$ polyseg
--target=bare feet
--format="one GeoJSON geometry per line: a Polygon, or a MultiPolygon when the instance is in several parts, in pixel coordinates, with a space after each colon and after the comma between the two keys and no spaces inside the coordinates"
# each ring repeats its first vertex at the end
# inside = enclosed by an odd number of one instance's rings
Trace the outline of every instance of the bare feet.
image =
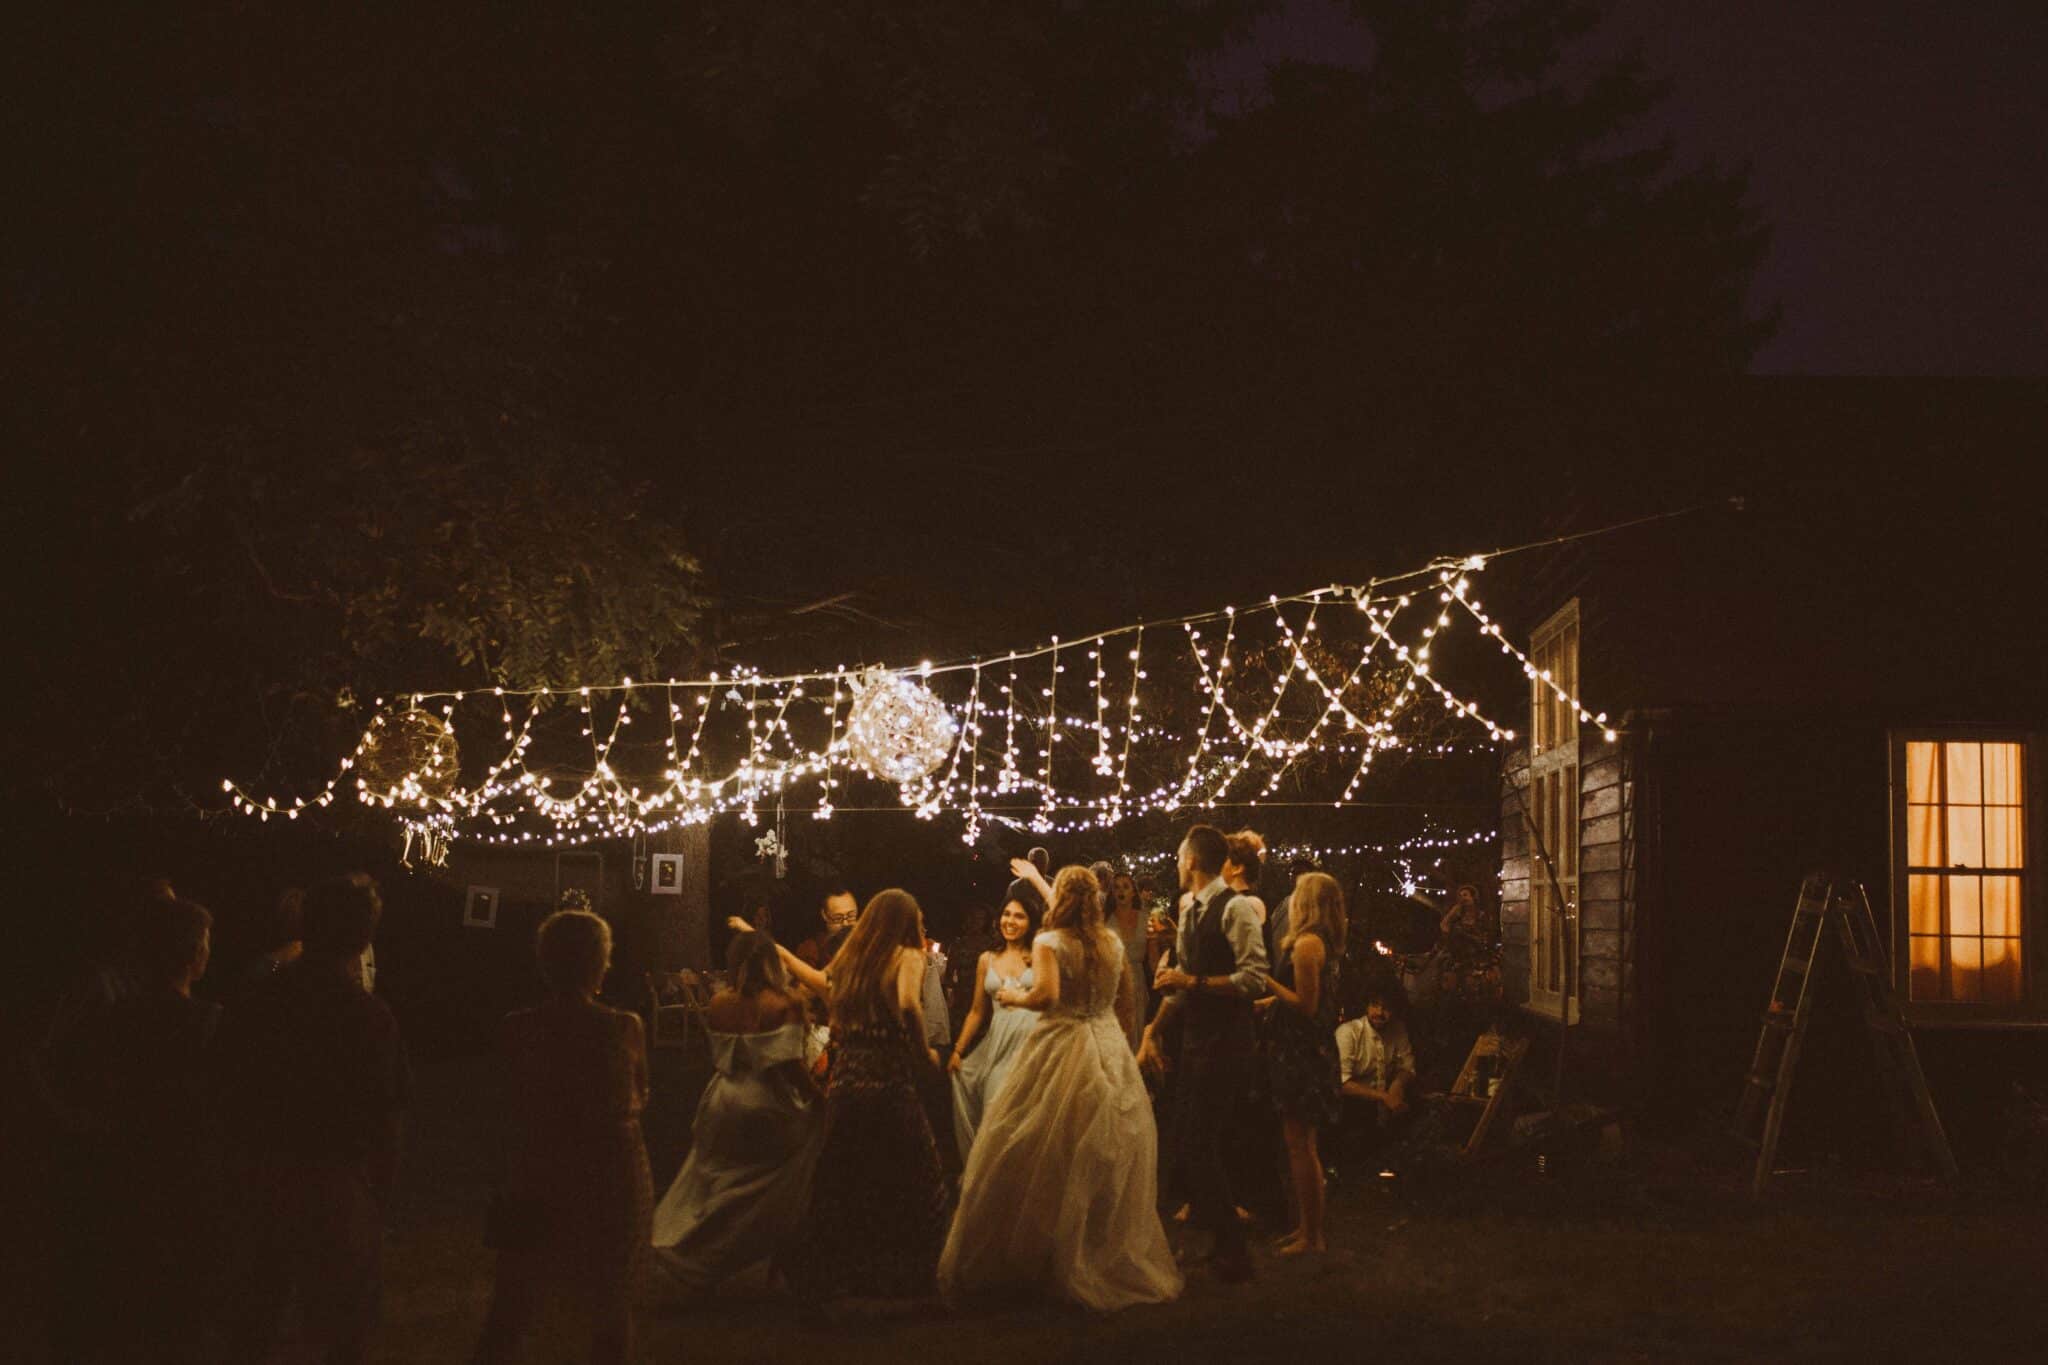
{"type": "MultiPolygon", "coordinates": [[[[1183,1204],[1172,1216],[1172,1221],[1179,1223],[1185,1223],[1189,1221],[1190,1213],[1190,1204],[1183,1204]]],[[[1253,1215],[1243,1207],[1236,1207],[1234,1211],[1237,1220],[1241,1223],[1250,1223],[1253,1219],[1253,1215]]]]}
{"type": "Polygon", "coordinates": [[[1305,1241],[1296,1241],[1282,1246],[1276,1250],[1275,1255],[1290,1257],[1311,1254],[1320,1255],[1327,1250],[1326,1244],[1311,1244],[1305,1241]]]}

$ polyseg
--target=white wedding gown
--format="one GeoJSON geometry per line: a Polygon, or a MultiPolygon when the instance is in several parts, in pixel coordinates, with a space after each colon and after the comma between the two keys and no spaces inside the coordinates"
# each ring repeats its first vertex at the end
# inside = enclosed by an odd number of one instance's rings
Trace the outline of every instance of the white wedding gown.
{"type": "Polygon", "coordinates": [[[1079,939],[1054,929],[1034,942],[1053,946],[1059,969],[1059,999],[1030,1034],[976,1135],[962,1180],[961,1198],[939,1262],[939,1287],[950,1299],[1029,1287],[1100,1311],[1174,1299],[1184,1287],[1157,1210],[1157,1138],[1149,1097],[1113,1004],[1125,950],[1112,934],[1101,937],[1087,973],[1079,939]]]}

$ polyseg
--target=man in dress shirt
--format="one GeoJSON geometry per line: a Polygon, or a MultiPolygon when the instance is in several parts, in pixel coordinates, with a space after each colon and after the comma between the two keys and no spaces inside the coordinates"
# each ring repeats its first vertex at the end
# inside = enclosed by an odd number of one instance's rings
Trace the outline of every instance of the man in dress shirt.
{"type": "Polygon", "coordinates": [[[1408,1094],[1415,1081],[1416,1061],[1406,1026],[1393,1015],[1400,988],[1391,982],[1376,982],[1367,989],[1364,1015],[1339,1025],[1335,1034],[1343,1099],[1343,1144],[1354,1151],[1374,1151],[1413,1114],[1408,1094]]]}
{"type": "Polygon", "coordinates": [[[1221,874],[1228,850],[1223,833],[1210,825],[1192,827],[1179,849],[1180,882],[1190,899],[1178,925],[1173,960],[1161,965],[1153,985],[1167,999],[1145,1033],[1138,1053],[1141,1066],[1163,1065],[1156,1032],[1179,1018],[1182,1036],[1175,1122],[1175,1149],[1190,1196],[1190,1225],[1208,1229],[1215,1239],[1212,1267],[1219,1281],[1235,1282],[1250,1278],[1252,1269],[1224,1155],[1223,1141],[1249,1090],[1257,1057],[1252,1001],[1264,993],[1267,964],[1261,920],[1253,903],[1229,889],[1221,874]]]}

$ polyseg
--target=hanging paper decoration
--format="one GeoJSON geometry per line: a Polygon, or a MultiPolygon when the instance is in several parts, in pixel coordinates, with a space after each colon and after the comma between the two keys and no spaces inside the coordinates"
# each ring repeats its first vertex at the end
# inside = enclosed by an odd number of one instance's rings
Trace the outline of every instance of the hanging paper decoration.
{"type": "Polygon", "coordinates": [[[855,697],[846,727],[846,745],[854,760],[876,777],[899,784],[913,783],[931,774],[945,762],[959,730],[947,706],[920,681],[873,668],[853,683],[855,697]]]}
{"type": "Polygon", "coordinates": [[[444,720],[416,707],[374,721],[354,762],[363,787],[374,797],[392,796],[404,801],[446,798],[455,788],[459,774],[459,752],[455,736],[444,720]]]}

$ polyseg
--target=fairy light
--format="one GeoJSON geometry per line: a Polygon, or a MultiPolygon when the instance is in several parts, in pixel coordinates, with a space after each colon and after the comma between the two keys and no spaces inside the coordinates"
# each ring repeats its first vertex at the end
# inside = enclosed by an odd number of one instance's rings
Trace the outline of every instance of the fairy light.
{"type": "Polygon", "coordinates": [[[1060,636],[1052,636],[1051,665],[1048,684],[1044,691],[1047,704],[1045,741],[1043,745],[1043,763],[1039,788],[1042,818],[1049,819],[1057,812],[1058,806],[1052,780],[1054,751],[1059,739],[1057,720],[1057,701],[1058,679],[1063,669],[1060,663],[1060,636]]]}
{"type": "MultiPolygon", "coordinates": [[[[878,673],[936,692],[952,730],[930,769],[900,784],[900,803],[924,818],[957,811],[972,840],[987,821],[1011,819],[989,797],[1028,795],[1029,828],[1046,832],[1107,826],[1145,814],[1221,804],[1255,771],[1252,805],[1274,804],[1282,781],[1313,756],[1351,769],[1333,806],[1349,806],[1383,752],[1438,758],[1492,752],[1516,736],[1438,678],[1432,652],[1453,624],[1466,617],[1533,681],[1591,725],[1607,722],[1511,644],[1469,589],[1484,560],[1473,557],[1353,588],[1334,584],[1246,609],[1230,607],[1178,620],[1190,659],[1189,699],[1202,716],[1199,728],[1151,724],[1143,623],[1000,655],[996,662],[931,663],[878,673]],[[1061,714],[1060,677],[1073,650],[1086,649],[1094,704],[1061,714]],[[1425,572],[1436,578],[1435,615],[1413,621],[1414,595],[1380,590],[1425,572]],[[1484,733],[1479,742],[1426,735],[1420,702],[1484,733]],[[1003,710],[1002,744],[982,771],[991,703],[983,681],[997,687],[1003,710]],[[1359,611],[1360,629],[1331,632],[1321,610],[1348,597],[1359,611]],[[1019,704],[1023,664],[1045,659],[1040,706],[1019,704]],[[1130,667],[1127,690],[1109,662],[1113,647],[1130,667]],[[1296,603],[1308,608],[1298,625],[1287,613],[1296,603]]],[[[306,795],[265,798],[224,780],[229,809],[267,821],[329,806],[348,781],[363,805],[392,813],[430,850],[460,835],[502,844],[550,846],[700,824],[732,811],[756,818],[763,800],[787,807],[804,783],[817,794],[813,817],[827,820],[838,807],[849,744],[841,708],[850,674],[837,666],[829,672],[771,677],[749,667],[696,679],[407,693],[378,708],[327,784],[306,795]],[[433,718],[452,741],[413,759],[415,770],[367,781],[360,766],[367,753],[407,711],[433,718]],[[529,765],[558,698],[591,749],[587,771],[537,774],[529,765]],[[477,748],[476,707],[481,705],[504,750],[452,758],[458,723],[477,748]],[[630,743],[636,710],[660,704],[667,723],[642,747],[630,743]],[[714,732],[736,741],[728,767],[707,774],[705,756],[714,732]],[[640,771],[630,759],[652,747],[661,766],[640,771]],[[599,700],[616,704],[601,726],[599,700]]]]}
{"type": "MultiPolygon", "coordinates": [[[[1549,670],[1538,670],[1531,658],[1509,641],[1499,625],[1488,617],[1481,605],[1470,597],[1470,580],[1447,571],[1440,572],[1440,581],[1447,585],[1442,595],[1446,601],[1454,601],[1473,617],[1483,635],[1490,635],[1505,655],[1519,663],[1525,676],[1549,689],[1555,697],[1569,707],[1580,723],[1596,724],[1602,726],[1604,740],[1611,744],[1619,739],[1619,731],[1607,725],[1608,717],[1605,712],[1593,713],[1579,698],[1568,693],[1550,675],[1549,670]]],[[[1465,562],[1464,567],[1473,570],[1483,567],[1483,560],[1476,556],[1465,562]]]]}

